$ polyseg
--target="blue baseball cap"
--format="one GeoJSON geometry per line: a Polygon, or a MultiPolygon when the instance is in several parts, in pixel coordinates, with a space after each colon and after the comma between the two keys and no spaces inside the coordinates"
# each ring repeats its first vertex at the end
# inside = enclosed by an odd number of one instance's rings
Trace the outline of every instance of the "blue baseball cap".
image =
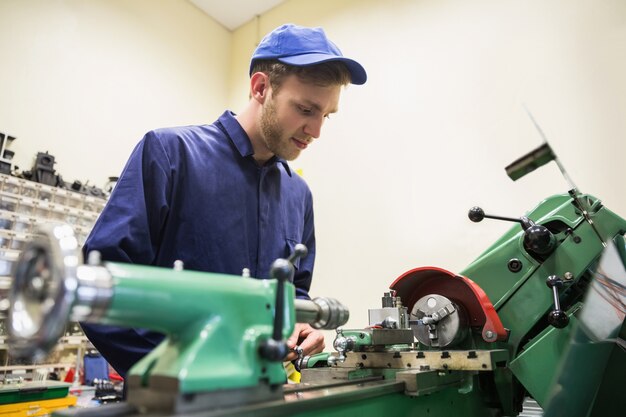
{"type": "Polygon", "coordinates": [[[367,79],[366,71],[361,64],[344,56],[336,45],[328,39],[322,28],[311,28],[299,26],[292,24],[285,24],[275,29],[264,37],[252,55],[250,67],[251,76],[254,64],[258,60],[275,59],[286,64],[296,66],[308,66],[333,61],[339,61],[344,63],[350,72],[352,84],[360,85],[365,83],[367,79]]]}

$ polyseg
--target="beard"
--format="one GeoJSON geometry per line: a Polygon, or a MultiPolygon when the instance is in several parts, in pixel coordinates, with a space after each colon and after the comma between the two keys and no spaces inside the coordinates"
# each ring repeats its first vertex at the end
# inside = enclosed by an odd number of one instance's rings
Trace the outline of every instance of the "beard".
{"type": "Polygon", "coordinates": [[[275,155],[288,161],[296,159],[300,155],[300,150],[291,143],[291,139],[284,134],[284,130],[280,125],[277,115],[276,107],[272,99],[268,99],[264,104],[261,114],[260,123],[262,138],[267,148],[275,155]]]}

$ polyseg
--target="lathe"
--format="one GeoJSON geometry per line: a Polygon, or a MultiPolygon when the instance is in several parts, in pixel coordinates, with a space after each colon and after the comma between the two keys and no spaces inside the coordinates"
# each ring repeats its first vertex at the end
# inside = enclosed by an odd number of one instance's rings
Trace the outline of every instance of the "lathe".
{"type": "MultiPolygon", "coordinates": [[[[434,267],[415,268],[395,279],[381,297],[381,305],[369,310],[369,327],[362,329],[342,329],[348,318],[348,311],[335,299],[294,300],[293,260],[306,252],[302,246],[288,259],[276,260],[269,280],[187,271],[180,264],[171,269],[101,262],[95,253],[83,264],[70,227],[60,225],[42,233],[25,248],[14,275],[8,324],[12,355],[39,357],[55,344],[68,320],[148,328],[167,334],[166,340],[129,372],[127,402],[82,410],[65,410],[57,415],[135,416],[140,415],[247,416],[516,416],[521,410],[523,398],[530,395],[544,408],[546,416],[623,416],[626,401],[622,380],[626,374],[625,305],[626,221],[602,205],[601,201],[574,188],[568,194],[552,196],[518,219],[491,215],[476,207],[468,213],[473,222],[489,218],[517,223],[463,271],[457,273],[434,267]],[[287,385],[282,360],[287,353],[285,341],[296,322],[306,322],[317,328],[336,329],[335,351],[297,359],[296,366],[302,373],[302,383],[287,385]]],[[[507,170],[513,180],[554,158],[547,144],[512,164],[507,170]]]]}

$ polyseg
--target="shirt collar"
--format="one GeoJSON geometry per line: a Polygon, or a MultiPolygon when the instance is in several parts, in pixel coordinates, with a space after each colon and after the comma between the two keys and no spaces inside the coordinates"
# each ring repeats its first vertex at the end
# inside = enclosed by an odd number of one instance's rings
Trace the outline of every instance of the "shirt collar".
{"type": "MultiPolygon", "coordinates": [[[[250,140],[247,134],[243,128],[235,118],[235,114],[227,109],[219,118],[218,120],[224,128],[225,132],[242,157],[251,157],[255,154],[250,140]]],[[[275,155],[268,161],[266,165],[277,163],[281,163],[289,176],[292,175],[291,170],[286,160],[275,155]]]]}

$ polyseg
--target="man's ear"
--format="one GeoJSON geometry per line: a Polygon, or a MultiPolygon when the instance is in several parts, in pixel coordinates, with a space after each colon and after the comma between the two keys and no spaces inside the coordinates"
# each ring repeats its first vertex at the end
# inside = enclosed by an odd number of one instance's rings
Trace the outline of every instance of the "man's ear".
{"type": "Polygon", "coordinates": [[[250,96],[261,104],[263,104],[270,92],[271,88],[268,75],[262,72],[256,72],[251,76],[250,83],[250,96]]]}

